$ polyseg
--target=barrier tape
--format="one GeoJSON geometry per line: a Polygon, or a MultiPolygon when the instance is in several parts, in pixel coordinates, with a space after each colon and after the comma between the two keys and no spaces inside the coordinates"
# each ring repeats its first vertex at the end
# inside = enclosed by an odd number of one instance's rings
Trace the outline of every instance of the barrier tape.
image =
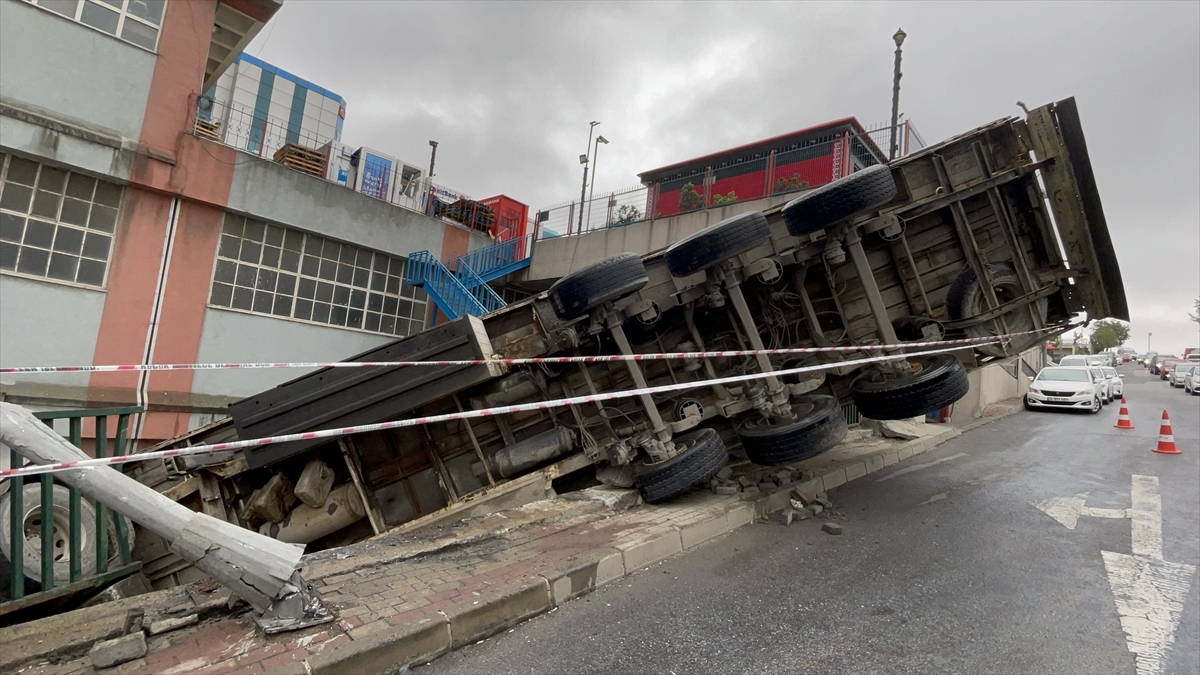
{"type": "Polygon", "coordinates": [[[539,357],[506,359],[502,358],[429,361],[363,362],[303,362],[255,363],[161,364],[74,366],[12,367],[0,368],[0,374],[25,373],[82,372],[114,372],[296,368],[343,368],[437,366],[468,366],[492,364],[516,365],[589,363],[732,357],[764,355],[784,355],[847,352],[871,350],[922,348],[956,344],[969,344],[1001,342],[1017,336],[1046,332],[1058,328],[1045,328],[1030,331],[974,338],[878,345],[861,345],[826,347],[655,353],[624,355],[539,357]]]}
{"type": "MultiPolygon", "coordinates": [[[[237,441],[135,454],[22,467],[0,470],[0,480],[16,476],[26,476],[179,456],[214,453],[295,441],[328,438],[435,423],[583,404],[674,391],[824,370],[828,369],[951,352],[957,348],[945,348],[907,354],[874,356],[860,359],[775,371],[768,373],[753,373],[701,381],[681,383],[538,402],[450,413],[419,418],[237,441]]],[[[990,343],[997,343],[1001,341],[993,338],[990,343]]]]}

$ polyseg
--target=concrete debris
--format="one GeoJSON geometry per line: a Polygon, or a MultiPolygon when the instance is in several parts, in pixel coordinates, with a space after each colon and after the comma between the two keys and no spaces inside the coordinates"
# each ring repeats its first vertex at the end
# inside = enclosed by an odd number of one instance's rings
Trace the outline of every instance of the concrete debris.
{"type": "Polygon", "coordinates": [[[594,500],[603,503],[607,508],[617,511],[623,511],[638,505],[642,502],[641,496],[636,489],[625,489],[605,485],[588,488],[565,495],[563,497],[575,500],[594,500]]]}
{"type": "Polygon", "coordinates": [[[802,491],[798,488],[793,488],[791,492],[792,497],[802,503],[802,506],[806,506],[816,502],[816,496],[814,493],[802,491]]]}
{"type": "Polygon", "coordinates": [[[105,603],[149,593],[152,589],[148,580],[143,573],[138,572],[111,585],[84,603],[81,607],[90,607],[105,603]]]}
{"type": "Polygon", "coordinates": [[[924,432],[924,416],[910,420],[890,420],[886,421],[864,420],[874,431],[876,436],[906,440],[913,440],[921,438],[924,432]]]}
{"type": "Polygon", "coordinates": [[[758,484],[759,491],[763,493],[767,493],[771,492],[775,490],[777,486],[774,482],[770,481],[764,481],[758,484]]]}
{"type": "Polygon", "coordinates": [[[722,481],[726,481],[732,476],[733,470],[730,466],[726,466],[716,473],[716,478],[722,481]]]}
{"type": "Polygon", "coordinates": [[[808,506],[809,509],[816,515],[820,515],[824,509],[822,505],[815,503],[808,506]]]}
{"type": "Polygon", "coordinates": [[[89,653],[90,660],[96,669],[108,668],[143,657],[147,652],[147,646],[145,634],[140,630],[134,633],[113,639],[99,642],[94,645],[89,653]]]}
{"type": "Polygon", "coordinates": [[[199,620],[199,615],[195,613],[186,616],[175,618],[165,618],[150,622],[148,630],[150,636],[154,636],[196,624],[199,620]]]}
{"type": "Polygon", "coordinates": [[[822,525],[822,530],[827,533],[831,535],[841,535],[843,531],[841,525],[836,523],[828,522],[822,525]]]}
{"type": "Polygon", "coordinates": [[[738,493],[740,488],[735,484],[723,484],[712,488],[714,493],[720,495],[734,495],[738,493]]]}
{"type": "Polygon", "coordinates": [[[739,498],[744,501],[752,501],[758,499],[761,493],[758,486],[750,486],[743,489],[739,498]]]}
{"type": "Polygon", "coordinates": [[[832,509],[833,505],[831,501],[827,497],[821,496],[817,496],[814,501],[815,504],[822,506],[827,509],[832,509]]]}
{"type": "Polygon", "coordinates": [[[792,472],[789,470],[780,470],[775,473],[774,477],[777,483],[782,486],[786,484],[792,480],[792,472]]]}
{"type": "Polygon", "coordinates": [[[128,635],[132,633],[142,631],[145,619],[145,610],[140,607],[132,608],[127,611],[125,621],[123,626],[122,635],[128,635]]]}
{"type": "Polygon", "coordinates": [[[754,478],[747,475],[743,475],[738,478],[738,483],[745,488],[756,486],[758,481],[754,478]]]}
{"type": "Polygon", "coordinates": [[[807,509],[803,508],[798,509],[790,508],[780,512],[780,519],[786,526],[790,526],[795,521],[805,520],[813,518],[813,513],[807,509]]]}

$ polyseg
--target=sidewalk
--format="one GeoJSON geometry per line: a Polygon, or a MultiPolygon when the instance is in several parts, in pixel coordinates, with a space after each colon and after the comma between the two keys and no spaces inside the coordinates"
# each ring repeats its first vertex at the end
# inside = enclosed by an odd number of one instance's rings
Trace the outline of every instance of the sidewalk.
{"type": "MultiPolygon", "coordinates": [[[[923,425],[918,439],[905,441],[869,437],[868,430],[854,430],[845,443],[814,459],[785,468],[757,469],[756,476],[783,475],[775,489],[751,500],[752,490],[739,495],[718,495],[703,489],[665,505],[637,505],[620,512],[580,493],[417,533],[389,536],[305,557],[302,572],[337,616],[335,622],[301,632],[263,637],[242,604],[240,616],[218,615],[192,627],[149,638],[146,656],[110,669],[94,672],[85,650],[54,648],[68,614],[0,631],[0,643],[30,645],[39,640],[45,647],[25,649],[19,661],[0,658],[0,671],[18,670],[24,675],[92,673],[302,673],[391,672],[403,664],[427,661],[446,651],[488,637],[576,597],[788,506],[792,488],[821,493],[924,451],[962,433],[951,425],[923,425]]],[[[634,503],[638,501],[632,491],[592,489],[634,503]]],[[[735,467],[734,479],[754,467],[745,461],[735,467]]],[[[153,604],[148,595],[121,602],[153,604]]],[[[119,629],[117,612],[107,619],[119,629]]],[[[147,625],[157,610],[147,607],[147,625]]],[[[987,417],[964,428],[989,421],[987,417]]]]}

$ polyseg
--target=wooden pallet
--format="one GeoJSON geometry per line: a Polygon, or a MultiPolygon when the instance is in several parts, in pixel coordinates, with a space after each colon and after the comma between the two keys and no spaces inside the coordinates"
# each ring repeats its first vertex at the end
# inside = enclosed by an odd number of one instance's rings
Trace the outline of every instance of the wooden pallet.
{"type": "Polygon", "coordinates": [[[220,123],[207,120],[197,117],[195,125],[195,133],[200,136],[216,141],[220,141],[220,123]]]}
{"type": "Polygon", "coordinates": [[[288,143],[275,152],[273,157],[274,161],[309,174],[320,177],[324,175],[325,164],[326,160],[324,152],[293,143],[288,143]]]}

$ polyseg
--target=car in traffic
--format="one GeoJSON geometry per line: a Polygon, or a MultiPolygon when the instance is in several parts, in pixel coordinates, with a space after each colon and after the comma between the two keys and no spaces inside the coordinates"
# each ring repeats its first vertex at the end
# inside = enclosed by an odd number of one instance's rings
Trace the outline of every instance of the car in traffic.
{"type": "Polygon", "coordinates": [[[1172,359],[1168,359],[1159,364],[1158,369],[1158,373],[1161,380],[1167,380],[1169,376],[1179,365],[1186,364],[1187,362],[1177,358],[1172,359]]]}
{"type": "Polygon", "coordinates": [[[1106,405],[1113,400],[1112,391],[1112,383],[1106,376],[1103,370],[1104,366],[1091,366],[1090,369],[1097,382],[1100,392],[1102,405],[1106,405]]]}
{"type": "Polygon", "coordinates": [[[1184,386],[1184,378],[1199,369],[1200,365],[1181,361],[1179,362],[1174,362],[1174,366],[1169,369],[1165,378],[1170,386],[1174,388],[1184,386]]]}
{"type": "Polygon", "coordinates": [[[1090,367],[1098,367],[1103,365],[1101,358],[1096,355],[1070,355],[1062,357],[1058,365],[1067,366],[1090,367]]]}
{"type": "Polygon", "coordinates": [[[1148,368],[1154,357],[1157,356],[1157,352],[1151,352],[1144,353],[1139,360],[1139,364],[1144,367],[1148,368]]]}
{"type": "Polygon", "coordinates": [[[1156,355],[1150,363],[1149,368],[1151,374],[1156,375],[1161,375],[1161,367],[1163,363],[1169,360],[1178,360],[1180,357],[1173,355],[1156,355]]]}
{"type": "Polygon", "coordinates": [[[1093,414],[1099,413],[1103,405],[1102,390],[1105,386],[1102,378],[1097,378],[1094,369],[1082,366],[1050,366],[1042,369],[1031,383],[1030,388],[1024,399],[1025,410],[1053,409],[1086,411],[1093,414]]]}
{"type": "Polygon", "coordinates": [[[1183,388],[1186,393],[1194,395],[1200,395],[1200,367],[1193,368],[1193,369],[1184,376],[1184,381],[1183,388]]]}
{"type": "Polygon", "coordinates": [[[1110,395],[1109,402],[1123,397],[1123,376],[1113,367],[1103,367],[1101,368],[1108,383],[1108,390],[1110,395]]]}
{"type": "Polygon", "coordinates": [[[1128,347],[1120,348],[1117,353],[1123,363],[1128,362],[1135,359],[1137,356],[1136,350],[1128,347]]]}

